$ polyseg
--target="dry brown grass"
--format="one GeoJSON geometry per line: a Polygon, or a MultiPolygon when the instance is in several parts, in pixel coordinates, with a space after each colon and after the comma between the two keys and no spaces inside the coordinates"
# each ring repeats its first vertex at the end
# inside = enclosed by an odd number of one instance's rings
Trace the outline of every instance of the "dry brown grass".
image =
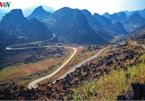
{"type": "Polygon", "coordinates": [[[139,61],[142,63],[138,63],[136,66],[130,67],[128,67],[128,70],[121,69],[117,70],[112,70],[109,74],[105,74],[95,81],[89,82],[84,82],[83,86],[79,86],[77,89],[79,94],[86,97],[84,97],[85,99],[83,100],[116,100],[117,96],[118,95],[126,92],[126,91],[129,87],[131,83],[142,82],[140,83],[145,83],[145,74],[144,76],[145,70],[145,54],[139,58],[139,61]],[[130,76],[125,76],[128,75],[130,76]]]}

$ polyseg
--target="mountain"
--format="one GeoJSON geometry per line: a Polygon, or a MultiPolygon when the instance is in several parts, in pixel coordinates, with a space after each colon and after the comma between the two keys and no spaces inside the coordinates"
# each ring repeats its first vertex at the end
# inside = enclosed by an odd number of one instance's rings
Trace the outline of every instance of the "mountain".
{"type": "Polygon", "coordinates": [[[134,31],[127,35],[122,37],[121,40],[118,41],[121,41],[131,39],[137,41],[138,43],[145,44],[145,24],[143,25],[142,26],[138,28],[134,31]]]}
{"type": "Polygon", "coordinates": [[[93,14],[93,15],[101,24],[105,30],[109,33],[110,33],[110,35],[114,36],[118,36],[126,34],[128,34],[128,33],[124,28],[123,26],[119,21],[114,23],[113,25],[111,21],[111,20],[107,18],[96,13],[93,14]]]}
{"type": "Polygon", "coordinates": [[[138,11],[124,11],[125,14],[126,12],[127,17],[128,17],[135,13],[138,13],[138,11]]]}
{"type": "Polygon", "coordinates": [[[11,10],[11,8],[0,8],[0,20],[2,20],[3,16],[11,10]]]}
{"type": "Polygon", "coordinates": [[[137,30],[132,33],[132,36],[135,37],[133,38],[139,42],[137,43],[145,44],[145,24],[143,25],[137,29],[137,30]]]}
{"type": "Polygon", "coordinates": [[[22,11],[21,9],[15,9],[13,10],[12,10],[4,16],[0,23],[0,28],[4,30],[5,32],[9,34],[9,36],[13,36],[13,40],[14,39],[16,40],[11,43],[11,44],[18,43],[30,42],[35,41],[46,40],[52,37],[53,35],[50,31],[44,24],[44,23],[41,22],[35,18],[28,20],[23,16],[22,11]]]}
{"type": "Polygon", "coordinates": [[[143,19],[144,18],[145,18],[145,9],[141,10],[131,11],[122,11],[126,13],[127,17],[128,17],[133,14],[135,13],[139,13],[143,19]]]}
{"type": "MultiPolygon", "coordinates": [[[[23,10],[23,13],[25,17],[28,17],[36,8],[40,6],[41,5],[36,5],[31,7],[30,7],[23,10]]],[[[43,7],[45,11],[53,13],[55,10],[51,7],[48,6],[44,4],[41,6],[43,7]]]]}
{"type": "Polygon", "coordinates": [[[122,23],[126,31],[127,30],[129,32],[131,32],[135,30],[144,24],[145,24],[145,19],[140,16],[139,13],[135,13],[133,14],[126,19],[122,21],[122,23]]]}
{"type": "MultiPolygon", "coordinates": [[[[144,40],[145,39],[145,24],[140,27],[137,30],[134,31],[128,36],[128,38],[137,40],[138,42],[139,40],[144,40]]],[[[145,41],[144,41],[145,42],[145,41]]],[[[145,44],[145,43],[144,43],[145,44]]]]}
{"type": "Polygon", "coordinates": [[[106,17],[112,21],[112,23],[114,23],[120,21],[121,21],[127,18],[126,14],[123,12],[119,12],[117,13],[111,14],[111,15],[108,13],[103,14],[104,17],[106,17]]]}
{"type": "Polygon", "coordinates": [[[90,26],[85,15],[79,10],[77,9],[73,9],[66,7],[65,7],[56,11],[46,19],[43,20],[43,21],[51,31],[57,35],[60,39],[68,43],[81,44],[97,44],[106,43],[107,41],[103,39],[95,33],[91,27],[90,26]]]}
{"type": "Polygon", "coordinates": [[[118,12],[117,14],[119,22],[120,21],[125,20],[127,18],[126,13],[122,12],[118,12]]]}
{"type": "Polygon", "coordinates": [[[8,33],[5,32],[4,30],[0,28],[0,52],[3,51],[7,45],[10,45],[12,41],[16,40],[13,38],[13,36],[10,36],[8,33]],[[13,38],[13,39],[12,38],[13,38]],[[13,39],[14,39],[14,40],[13,39]]]}
{"type": "Polygon", "coordinates": [[[86,10],[82,10],[82,12],[86,17],[89,23],[89,25],[93,28],[91,29],[95,29],[94,30],[98,35],[106,40],[108,40],[114,38],[113,36],[108,33],[108,32],[104,30],[100,22],[93,16],[91,14],[88,10],[84,9],[86,10]]]}
{"type": "Polygon", "coordinates": [[[44,10],[42,6],[37,7],[32,13],[30,13],[32,14],[27,17],[28,19],[33,18],[35,17],[41,21],[42,20],[48,17],[51,13],[44,10]]]}
{"type": "MultiPolygon", "coordinates": [[[[99,15],[98,13],[94,13],[93,15],[101,24],[102,25],[112,25],[112,24],[111,20],[104,16],[99,15]]],[[[109,13],[104,14],[107,16],[109,13]]]]}
{"type": "Polygon", "coordinates": [[[141,10],[138,10],[138,13],[142,16],[140,17],[145,18],[145,9],[141,10]]]}
{"type": "Polygon", "coordinates": [[[110,16],[111,15],[107,12],[103,14],[104,17],[109,18],[110,16]]]}

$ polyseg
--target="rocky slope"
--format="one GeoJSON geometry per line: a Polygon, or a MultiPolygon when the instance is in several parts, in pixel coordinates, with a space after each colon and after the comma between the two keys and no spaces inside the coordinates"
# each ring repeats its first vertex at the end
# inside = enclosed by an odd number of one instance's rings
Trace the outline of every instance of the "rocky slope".
{"type": "Polygon", "coordinates": [[[131,40],[129,39],[134,40],[141,44],[145,44],[145,39],[144,41],[145,37],[145,24],[143,25],[131,33],[127,35],[122,37],[119,41],[126,40],[131,40]]]}
{"type": "Polygon", "coordinates": [[[125,35],[129,33],[124,29],[124,26],[118,21],[116,21],[116,22],[112,24],[111,20],[106,17],[100,15],[96,13],[93,15],[98,21],[99,21],[105,30],[113,36],[116,36],[125,35]]]}
{"type": "Polygon", "coordinates": [[[130,86],[130,87],[124,94],[120,95],[117,96],[117,100],[145,100],[145,84],[139,83],[132,83],[130,86]]]}
{"type": "Polygon", "coordinates": [[[122,68],[126,69],[126,66],[130,65],[134,65],[139,57],[144,53],[143,48],[139,46],[131,46],[125,45],[117,48],[115,50],[110,48],[110,50],[102,56],[89,62],[78,68],[73,72],[67,75],[65,78],[58,80],[54,83],[53,83],[48,86],[45,83],[43,86],[39,86],[39,89],[33,89],[29,90],[26,88],[22,86],[18,86],[10,87],[3,89],[0,92],[2,95],[1,94],[1,99],[16,99],[20,100],[24,99],[27,100],[42,99],[47,100],[45,99],[54,100],[64,100],[65,95],[66,96],[68,97],[67,100],[72,100],[72,94],[73,94],[72,90],[84,81],[95,80],[100,77],[103,73],[108,73],[113,69],[117,69],[122,68]],[[105,55],[106,54],[108,55],[105,55]]]}
{"type": "Polygon", "coordinates": [[[85,16],[81,11],[77,9],[73,9],[66,7],[65,7],[56,11],[46,19],[43,20],[43,21],[52,32],[56,34],[59,38],[68,44],[70,43],[77,44],[99,44],[106,43],[107,41],[103,39],[94,32],[90,26],[88,22],[86,17],[85,16]]]}
{"type": "MultiPolygon", "coordinates": [[[[4,31],[10,35],[8,36],[13,36],[13,39],[11,40],[16,39],[15,42],[14,42],[10,44],[16,43],[20,43],[36,41],[45,40],[50,39],[53,35],[47,27],[41,22],[35,18],[28,20],[23,16],[22,12],[23,11],[19,9],[15,9],[5,15],[0,23],[0,28],[4,30],[4,31]]],[[[9,41],[11,41],[10,39],[9,41]]]]}
{"type": "Polygon", "coordinates": [[[135,30],[144,24],[145,24],[145,19],[141,17],[138,13],[135,13],[133,14],[126,19],[121,22],[123,25],[126,31],[127,30],[129,32],[135,31],[135,30]]]}
{"type": "Polygon", "coordinates": [[[92,30],[93,28],[96,33],[97,34],[106,40],[113,39],[114,37],[109,33],[105,30],[104,29],[100,22],[93,16],[91,14],[88,10],[82,10],[82,12],[86,17],[90,26],[92,27],[92,30]]]}

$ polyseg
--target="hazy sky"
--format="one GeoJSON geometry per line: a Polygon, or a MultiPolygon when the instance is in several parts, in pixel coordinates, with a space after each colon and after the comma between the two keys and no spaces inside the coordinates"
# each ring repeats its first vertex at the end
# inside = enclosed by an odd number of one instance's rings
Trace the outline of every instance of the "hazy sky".
{"type": "MultiPolygon", "coordinates": [[[[115,12],[126,10],[130,11],[135,10],[141,10],[145,8],[145,0],[32,0],[34,1],[30,0],[9,0],[11,3],[11,5],[10,6],[14,8],[18,8],[25,9],[29,7],[37,5],[46,4],[46,5],[51,7],[56,10],[60,8],[65,6],[73,8],[86,9],[87,9],[92,13],[96,13],[94,12],[101,14],[106,13],[104,12],[109,12],[111,14],[115,12]]],[[[8,0],[4,0],[7,1],[8,1],[8,0]]]]}

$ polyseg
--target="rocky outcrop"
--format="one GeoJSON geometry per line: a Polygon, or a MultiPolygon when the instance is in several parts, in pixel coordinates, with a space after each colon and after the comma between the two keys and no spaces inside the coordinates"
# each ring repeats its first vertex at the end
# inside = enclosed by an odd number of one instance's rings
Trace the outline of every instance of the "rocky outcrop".
{"type": "Polygon", "coordinates": [[[137,83],[131,83],[130,88],[126,91],[127,92],[121,95],[118,95],[117,98],[117,100],[145,100],[145,84],[137,83]]]}

